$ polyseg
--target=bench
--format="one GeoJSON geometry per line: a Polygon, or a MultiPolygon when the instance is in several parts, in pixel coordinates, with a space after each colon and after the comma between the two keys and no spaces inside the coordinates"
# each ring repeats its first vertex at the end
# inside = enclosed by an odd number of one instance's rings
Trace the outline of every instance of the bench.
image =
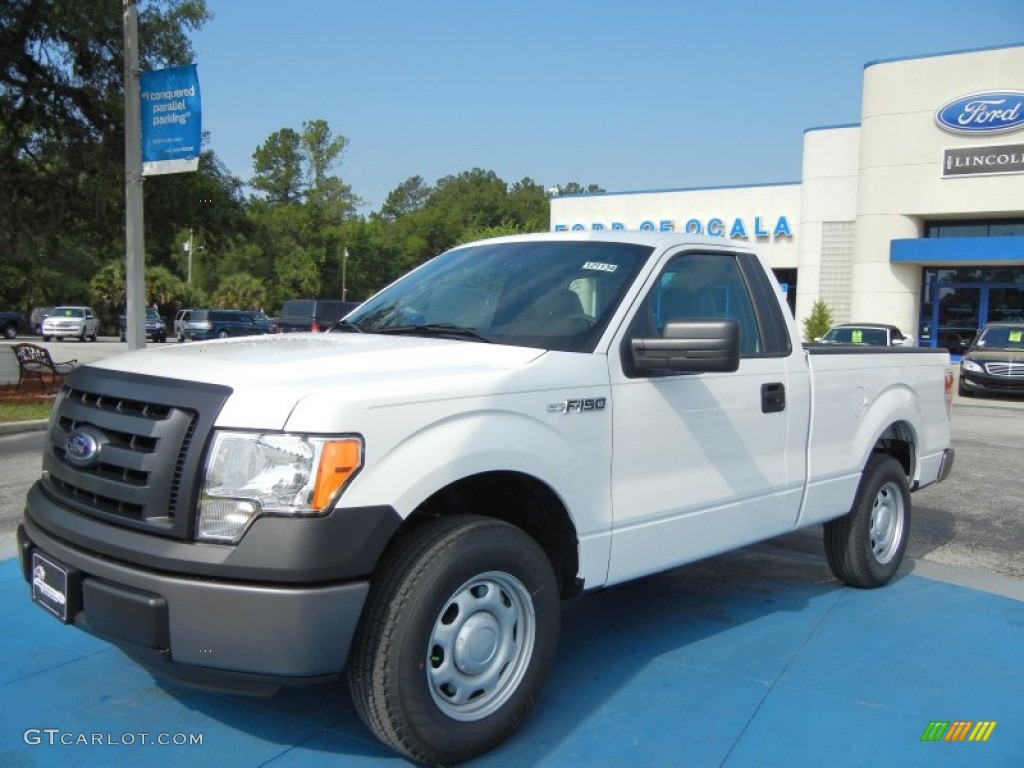
{"type": "Polygon", "coordinates": [[[77,360],[71,360],[63,362],[55,362],[46,348],[30,343],[17,343],[12,346],[19,364],[19,380],[16,388],[20,389],[22,383],[28,379],[38,379],[43,389],[48,389],[50,384],[67,375],[77,366],[77,360]]]}

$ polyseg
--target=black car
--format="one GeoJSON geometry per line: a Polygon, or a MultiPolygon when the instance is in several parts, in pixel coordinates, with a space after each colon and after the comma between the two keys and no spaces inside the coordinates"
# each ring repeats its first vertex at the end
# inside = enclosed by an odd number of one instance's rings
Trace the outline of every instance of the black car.
{"type": "MultiPolygon", "coordinates": [[[[166,341],[167,335],[166,325],[156,309],[147,307],[145,319],[145,331],[147,340],[162,343],[166,341]]],[[[120,341],[125,342],[127,337],[126,316],[122,315],[119,318],[120,341]]]]}
{"type": "Polygon", "coordinates": [[[986,325],[977,336],[964,355],[961,364],[958,391],[961,396],[970,396],[982,393],[1007,393],[1024,395],[1024,322],[998,322],[986,325]]]}
{"type": "Polygon", "coordinates": [[[189,311],[189,315],[181,328],[179,340],[208,340],[242,336],[257,335],[273,332],[273,323],[261,312],[250,310],[222,309],[200,309],[189,311]]]}
{"type": "Polygon", "coordinates": [[[279,332],[321,332],[359,306],[360,302],[320,299],[300,299],[285,301],[279,317],[275,321],[279,332]]]}

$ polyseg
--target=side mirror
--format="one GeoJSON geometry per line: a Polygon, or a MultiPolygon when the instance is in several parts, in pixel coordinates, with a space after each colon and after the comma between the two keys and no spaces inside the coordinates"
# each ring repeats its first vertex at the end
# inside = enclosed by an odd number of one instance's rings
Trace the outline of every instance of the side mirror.
{"type": "Polygon", "coordinates": [[[738,370],[740,359],[740,328],[737,320],[723,319],[719,320],[694,320],[670,322],[665,325],[660,338],[636,338],[631,340],[631,360],[634,371],[641,373],[669,372],[682,373],[731,372],[738,370]]]}

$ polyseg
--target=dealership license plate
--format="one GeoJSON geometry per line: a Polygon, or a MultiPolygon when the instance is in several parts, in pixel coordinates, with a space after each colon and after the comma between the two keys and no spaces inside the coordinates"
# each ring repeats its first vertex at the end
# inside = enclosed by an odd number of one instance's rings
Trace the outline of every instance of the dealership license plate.
{"type": "Polygon", "coordinates": [[[32,552],[32,600],[62,621],[68,623],[68,616],[69,572],[68,568],[37,552],[32,552]]]}

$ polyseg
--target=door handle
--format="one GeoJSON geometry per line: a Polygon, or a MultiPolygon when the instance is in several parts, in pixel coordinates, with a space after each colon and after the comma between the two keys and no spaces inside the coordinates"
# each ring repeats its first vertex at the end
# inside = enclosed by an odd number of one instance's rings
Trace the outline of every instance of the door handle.
{"type": "Polygon", "coordinates": [[[777,383],[766,383],[761,385],[761,408],[763,413],[771,413],[784,411],[786,406],[785,387],[783,383],[775,382],[777,383]]]}

